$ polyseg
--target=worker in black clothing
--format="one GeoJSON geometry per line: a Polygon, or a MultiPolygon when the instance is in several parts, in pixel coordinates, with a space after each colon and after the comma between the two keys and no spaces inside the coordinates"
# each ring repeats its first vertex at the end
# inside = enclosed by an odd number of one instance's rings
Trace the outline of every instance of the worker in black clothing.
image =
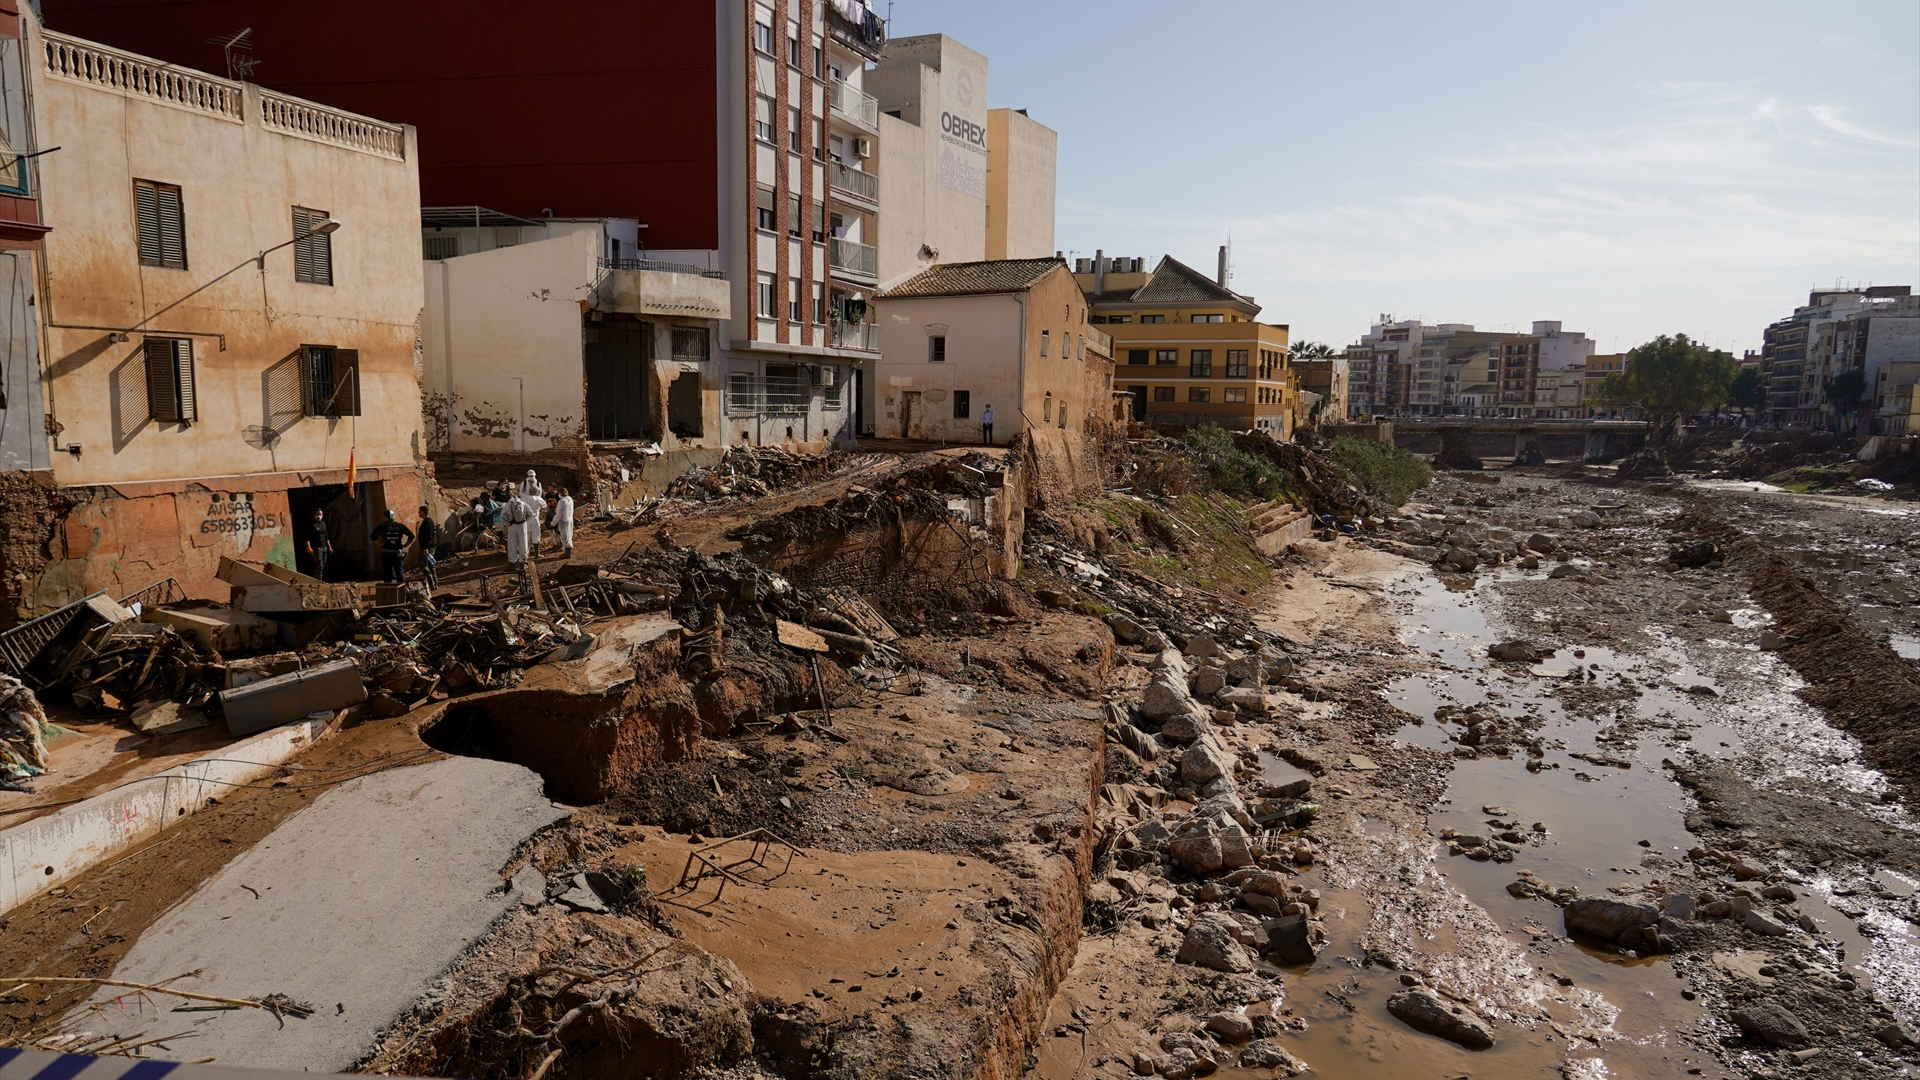
{"type": "Polygon", "coordinates": [[[398,521],[396,512],[390,509],[386,513],[387,520],[374,530],[373,537],[379,548],[383,569],[383,579],[389,583],[404,584],[404,558],[406,546],[414,540],[414,532],[398,521]]]}
{"type": "Polygon", "coordinates": [[[430,507],[422,504],[419,508],[419,517],[415,534],[415,544],[421,554],[421,563],[424,577],[430,588],[438,588],[437,567],[437,551],[439,544],[440,528],[432,518],[430,507]]]}
{"type": "Polygon", "coordinates": [[[325,580],[327,563],[332,551],[324,510],[316,507],[309,522],[302,526],[302,546],[311,561],[314,577],[325,580]]]}

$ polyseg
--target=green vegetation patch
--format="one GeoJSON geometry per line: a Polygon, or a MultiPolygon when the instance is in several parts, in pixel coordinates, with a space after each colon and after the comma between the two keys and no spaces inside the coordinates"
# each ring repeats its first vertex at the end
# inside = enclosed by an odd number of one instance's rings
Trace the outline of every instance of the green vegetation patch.
{"type": "Polygon", "coordinates": [[[1234,445],[1232,435],[1218,425],[1210,424],[1194,428],[1186,437],[1186,444],[1203,459],[1208,479],[1217,490],[1240,499],[1257,502],[1293,499],[1295,490],[1290,473],[1271,460],[1245,452],[1234,445]]]}
{"type": "Polygon", "coordinates": [[[1356,436],[1342,436],[1334,441],[1328,455],[1348,481],[1375,498],[1394,507],[1402,506],[1411,494],[1431,481],[1431,468],[1424,460],[1387,442],[1356,436]]]}

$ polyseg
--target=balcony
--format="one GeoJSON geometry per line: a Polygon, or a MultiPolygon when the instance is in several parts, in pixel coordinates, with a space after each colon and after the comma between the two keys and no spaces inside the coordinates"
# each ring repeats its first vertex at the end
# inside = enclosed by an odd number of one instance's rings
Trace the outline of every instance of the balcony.
{"type": "Polygon", "coordinates": [[[843,3],[838,0],[830,0],[825,5],[825,21],[829,35],[836,41],[876,61],[886,41],[886,21],[873,14],[870,7],[861,0],[843,3]]]}
{"type": "Polygon", "coordinates": [[[869,322],[855,323],[841,321],[830,324],[829,343],[836,347],[878,351],[876,323],[869,322]]]}
{"type": "Polygon", "coordinates": [[[876,175],[835,162],[830,161],[827,165],[828,184],[834,191],[878,208],[878,179],[876,175]]]}
{"type": "Polygon", "coordinates": [[[877,133],[878,100],[854,88],[844,81],[831,81],[829,88],[829,102],[832,110],[843,118],[867,131],[877,133]]]}
{"type": "Polygon", "coordinates": [[[725,319],[731,316],[731,295],[728,284],[721,273],[696,266],[637,259],[604,260],[600,261],[603,273],[593,292],[593,304],[600,311],[696,319],[725,319]]]}
{"type": "Polygon", "coordinates": [[[831,239],[829,247],[829,261],[832,268],[848,276],[864,278],[869,281],[877,281],[877,250],[872,246],[835,237],[831,239]]]}

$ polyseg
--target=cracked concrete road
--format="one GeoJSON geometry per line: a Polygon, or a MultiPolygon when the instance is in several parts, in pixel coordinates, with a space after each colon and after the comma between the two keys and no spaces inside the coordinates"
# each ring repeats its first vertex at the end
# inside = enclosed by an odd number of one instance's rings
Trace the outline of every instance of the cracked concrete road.
{"type": "Polygon", "coordinates": [[[362,776],[324,794],[227,867],[145,933],[110,977],[146,985],[199,969],[201,975],[172,984],[183,990],[243,999],[278,993],[316,1007],[313,1017],[283,1022],[262,1010],[172,1011],[172,1000],[139,1003],[128,991],[102,991],[72,1016],[76,1028],[158,1036],[193,1033],[152,1049],[155,1056],[270,1069],[346,1072],[383,1030],[504,913],[524,899],[539,899],[536,873],[504,882],[499,873],[524,840],[570,813],[545,797],[540,776],[518,765],[456,757],[362,776]]]}

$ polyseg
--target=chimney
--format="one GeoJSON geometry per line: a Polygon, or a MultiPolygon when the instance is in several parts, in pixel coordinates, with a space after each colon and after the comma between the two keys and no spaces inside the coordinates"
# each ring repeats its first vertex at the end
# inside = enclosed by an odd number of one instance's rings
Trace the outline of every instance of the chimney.
{"type": "Polygon", "coordinates": [[[1106,262],[1103,249],[1096,249],[1096,254],[1094,258],[1095,294],[1104,292],[1104,278],[1106,267],[1106,262]]]}
{"type": "Polygon", "coordinates": [[[1217,284],[1224,288],[1228,287],[1229,271],[1230,249],[1228,245],[1221,245],[1218,252],[1217,284]]]}

